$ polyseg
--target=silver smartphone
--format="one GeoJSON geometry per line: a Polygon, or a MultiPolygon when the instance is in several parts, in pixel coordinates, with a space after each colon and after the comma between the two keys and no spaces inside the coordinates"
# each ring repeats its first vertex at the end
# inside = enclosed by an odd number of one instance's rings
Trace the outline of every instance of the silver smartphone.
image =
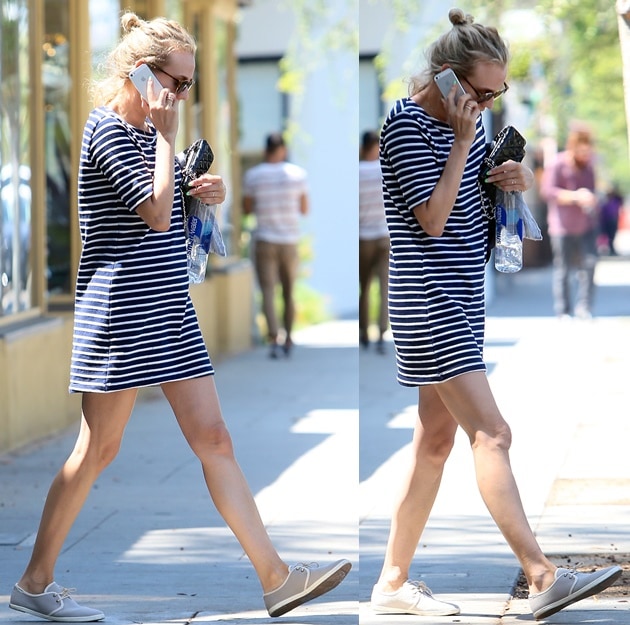
{"type": "Polygon", "coordinates": [[[454,72],[450,67],[438,73],[434,78],[434,80],[444,98],[447,98],[453,85],[456,84],[457,88],[455,95],[455,102],[457,102],[459,96],[464,94],[465,92],[462,86],[454,72]]]}
{"type": "Polygon", "coordinates": [[[149,76],[154,80],[154,90],[158,93],[162,90],[162,86],[152,71],[147,64],[141,64],[130,72],[129,77],[132,82],[139,92],[144,100],[148,102],[147,89],[147,83],[149,76]]]}

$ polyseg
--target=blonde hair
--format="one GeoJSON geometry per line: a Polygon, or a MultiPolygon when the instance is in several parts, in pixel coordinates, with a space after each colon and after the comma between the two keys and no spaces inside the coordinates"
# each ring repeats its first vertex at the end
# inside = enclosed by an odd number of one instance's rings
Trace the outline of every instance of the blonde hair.
{"type": "Polygon", "coordinates": [[[410,95],[415,95],[430,83],[433,77],[442,70],[443,65],[448,64],[457,75],[464,76],[471,74],[477,62],[490,62],[506,67],[509,62],[509,50],[507,44],[500,36],[496,28],[474,23],[474,17],[465,13],[460,9],[454,8],[449,11],[449,19],[452,25],[452,29],[439,37],[429,48],[426,55],[428,63],[427,68],[419,74],[411,78],[409,88],[410,95]]]}
{"type": "Polygon", "coordinates": [[[125,86],[129,73],[136,65],[137,61],[142,60],[152,67],[159,67],[166,64],[171,53],[177,51],[188,52],[194,55],[196,51],[196,43],[192,36],[177,22],[160,17],[149,21],[142,20],[134,12],[126,12],[121,18],[122,37],[117,45],[110,53],[105,63],[105,77],[92,85],[91,92],[95,106],[109,104],[125,86]]]}

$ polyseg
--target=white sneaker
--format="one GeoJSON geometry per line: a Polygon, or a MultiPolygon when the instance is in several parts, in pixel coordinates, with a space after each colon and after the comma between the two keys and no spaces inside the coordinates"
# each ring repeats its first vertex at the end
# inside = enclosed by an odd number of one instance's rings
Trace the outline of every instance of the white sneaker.
{"type": "Polygon", "coordinates": [[[456,615],[460,613],[459,606],[436,599],[429,588],[423,582],[407,580],[400,589],[393,593],[385,593],[374,587],[372,592],[371,603],[372,610],[378,614],[411,614],[423,616],[445,616],[456,615]]]}

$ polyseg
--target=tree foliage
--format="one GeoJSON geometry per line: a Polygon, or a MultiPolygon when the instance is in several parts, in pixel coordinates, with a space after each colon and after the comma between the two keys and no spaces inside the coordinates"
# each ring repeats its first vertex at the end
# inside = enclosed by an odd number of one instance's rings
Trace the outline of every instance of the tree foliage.
{"type": "Polygon", "coordinates": [[[539,67],[544,77],[546,105],[555,122],[558,142],[561,147],[566,137],[566,129],[572,118],[587,121],[594,130],[600,162],[600,176],[605,182],[616,181],[626,190],[630,191],[630,183],[622,66],[616,10],[614,4],[608,0],[538,0],[536,10],[545,26],[544,33],[526,53],[530,58],[530,67],[539,67]]]}
{"type": "MultiPolygon", "coordinates": [[[[292,112],[284,133],[290,137],[300,133],[296,120],[296,111],[300,108],[308,76],[338,52],[349,51],[358,56],[359,45],[357,20],[358,12],[358,0],[341,0],[332,4],[324,0],[283,0],[282,6],[293,13],[295,24],[294,31],[285,53],[279,63],[280,75],[278,83],[278,90],[291,96],[293,101],[292,112]]],[[[341,81],[348,78],[340,76],[341,81]]]]}

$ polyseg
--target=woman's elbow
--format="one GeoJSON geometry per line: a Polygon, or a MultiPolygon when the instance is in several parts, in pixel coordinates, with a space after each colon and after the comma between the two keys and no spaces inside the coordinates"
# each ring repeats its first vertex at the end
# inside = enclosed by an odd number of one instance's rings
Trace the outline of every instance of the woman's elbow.
{"type": "Polygon", "coordinates": [[[439,237],[443,234],[444,230],[444,224],[435,224],[431,223],[426,225],[421,224],[425,233],[429,236],[434,237],[439,237]]]}
{"type": "Polygon", "coordinates": [[[155,211],[151,205],[148,206],[142,206],[137,209],[137,213],[147,226],[153,230],[159,232],[165,232],[169,230],[171,223],[171,211],[162,213],[155,211]]]}
{"type": "Polygon", "coordinates": [[[445,224],[442,220],[436,218],[426,209],[426,205],[415,208],[413,212],[419,224],[427,235],[433,237],[438,237],[442,235],[444,230],[445,224]]]}
{"type": "Polygon", "coordinates": [[[417,219],[424,232],[429,236],[434,237],[440,237],[443,233],[445,225],[442,221],[437,220],[428,218],[425,214],[424,216],[417,216],[417,219]]]}
{"type": "Polygon", "coordinates": [[[171,223],[171,218],[170,214],[163,216],[155,215],[144,219],[145,223],[154,231],[161,232],[165,232],[169,230],[171,223]]]}
{"type": "Polygon", "coordinates": [[[170,224],[170,219],[161,219],[155,220],[154,224],[150,224],[151,229],[158,232],[167,232],[170,228],[171,222],[170,224]]]}

